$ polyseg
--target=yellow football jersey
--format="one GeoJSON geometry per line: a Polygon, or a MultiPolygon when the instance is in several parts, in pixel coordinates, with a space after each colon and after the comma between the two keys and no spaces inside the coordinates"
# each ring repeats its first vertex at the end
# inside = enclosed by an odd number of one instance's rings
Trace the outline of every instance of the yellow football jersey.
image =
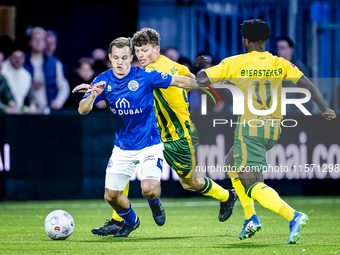
{"type": "MultiPolygon", "coordinates": [[[[190,126],[190,114],[188,109],[189,105],[187,95],[188,91],[171,85],[168,89],[154,89],[154,104],[157,120],[158,118],[158,128],[162,138],[163,142],[175,141],[182,138],[189,136],[190,126]]],[[[162,55],[154,62],[146,66],[146,69],[150,69],[176,76],[180,75],[183,76],[188,76],[190,72],[188,68],[173,61],[162,55]]]]}
{"type": "Polygon", "coordinates": [[[242,123],[246,122],[246,125],[241,124],[237,125],[236,132],[243,134],[241,135],[258,136],[270,139],[277,140],[281,132],[280,123],[282,119],[281,110],[281,96],[282,80],[290,81],[296,84],[303,74],[297,67],[290,62],[266,52],[262,52],[252,51],[252,52],[231,57],[222,60],[220,64],[205,70],[212,84],[222,80],[228,81],[240,88],[244,96],[244,114],[238,116],[238,122],[242,123]],[[251,88],[252,95],[252,105],[257,110],[267,110],[271,109],[273,98],[273,88],[276,88],[277,98],[277,105],[276,109],[273,113],[264,116],[255,114],[250,111],[248,104],[248,88],[251,88]]]}

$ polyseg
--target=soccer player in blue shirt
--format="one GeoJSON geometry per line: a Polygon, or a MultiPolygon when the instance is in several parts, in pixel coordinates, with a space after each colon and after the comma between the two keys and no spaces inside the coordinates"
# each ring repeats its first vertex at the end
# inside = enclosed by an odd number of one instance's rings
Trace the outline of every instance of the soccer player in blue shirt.
{"type": "MultiPolygon", "coordinates": [[[[109,57],[113,68],[97,76],[81,102],[78,109],[79,113],[84,115],[89,113],[92,109],[94,104],[102,100],[105,101],[115,121],[115,145],[106,170],[105,185],[105,199],[124,221],[123,226],[114,237],[126,237],[141,224],[128,199],[123,192],[137,165],[141,168],[142,177],[141,182],[142,194],[152,203],[159,199],[161,189],[160,182],[163,163],[163,144],[157,128],[154,106],[153,88],[167,88],[171,85],[187,89],[198,86],[196,82],[187,77],[173,76],[167,74],[131,66],[133,48],[129,38],[120,37],[111,42],[109,57]]],[[[165,218],[164,208],[160,205],[161,217],[165,218]]]]}

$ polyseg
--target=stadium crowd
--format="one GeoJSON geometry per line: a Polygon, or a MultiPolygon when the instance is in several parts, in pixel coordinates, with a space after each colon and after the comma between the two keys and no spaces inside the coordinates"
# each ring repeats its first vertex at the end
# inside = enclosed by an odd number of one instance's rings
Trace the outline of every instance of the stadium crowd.
{"type": "MultiPolygon", "coordinates": [[[[27,45],[23,45],[15,42],[7,36],[0,36],[0,113],[11,114],[49,114],[51,110],[72,109],[77,108],[82,98],[82,94],[73,94],[69,92],[75,87],[82,83],[91,83],[96,76],[112,67],[108,57],[108,53],[106,49],[98,48],[92,50],[91,56],[81,57],[78,61],[75,66],[71,67],[66,66],[63,61],[59,59],[54,55],[57,49],[57,42],[58,36],[54,31],[46,30],[41,27],[30,27],[26,30],[27,40],[27,45]]],[[[220,94],[222,101],[222,105],[218,102],[216,105],[212,100],[208,100],[207,107],[210,114],[219,113],[223,111],[231,112],[232,96],[228,91],[224,91],[220,94]]],[[[176,62],[187,66],[192,73],[196,74],[197,71],[189,58],[182,56],[178,50],[174,47],[166,47],[161,50],[161,54],[176,62]]],[[[293,56],[294,50],[294,43],[287,37],[281,37],[277,39],[277,55],[282,57],[290,61],[294,60],[293,56]]],[[[190,110],[193,115],[199,113],[201,101],[201,91],[193,90],[190,93],[190,110]]],[[[209,63],[209,67],[217,64],[216,60],[207,52],[200,52],[198,56],[204,55],[209,63]]],[[[296,65],[302,70],[306,72],[308,71],[300,60],[295,60],[296,65]]],[[[94,109],[100,111],[106,107],[104,102],[99,102],[94,109]]],[[[140,66],[136,56],[131,65],[140,66]]]]}

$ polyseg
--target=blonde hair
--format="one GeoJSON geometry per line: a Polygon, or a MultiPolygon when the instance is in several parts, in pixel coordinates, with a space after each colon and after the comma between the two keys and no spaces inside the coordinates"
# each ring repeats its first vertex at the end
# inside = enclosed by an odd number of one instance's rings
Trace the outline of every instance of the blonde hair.
{"type": "Polygon", "coordinates": [[[46,37],[46,33],[47,34],[45,29],[41,27],[34,27],[31,32],[31,38],[32,36],[32,35],[36,33],[40,33],[45,37],[46,37]]]}

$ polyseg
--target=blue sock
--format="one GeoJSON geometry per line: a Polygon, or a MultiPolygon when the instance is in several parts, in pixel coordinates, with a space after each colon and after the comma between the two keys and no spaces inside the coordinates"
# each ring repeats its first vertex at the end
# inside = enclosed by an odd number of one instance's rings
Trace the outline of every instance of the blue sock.
{"type": "Polygon", "coordinates": [[[128,210],[120,211],[122,212],[117,212],[117,213],[120,217],[124,219],[126,225],[131,226],[136,223],[137,216],[131,206],[131,203],[130,206],[128,210]]]}
{"type": "Polygon", "coordinates": [[[156,200],[151,200],[147,198],[147,200],[150,206],[151,205],[157,204],[157,203],[159,199],[160,198],[154,199],[156,200]]]}

